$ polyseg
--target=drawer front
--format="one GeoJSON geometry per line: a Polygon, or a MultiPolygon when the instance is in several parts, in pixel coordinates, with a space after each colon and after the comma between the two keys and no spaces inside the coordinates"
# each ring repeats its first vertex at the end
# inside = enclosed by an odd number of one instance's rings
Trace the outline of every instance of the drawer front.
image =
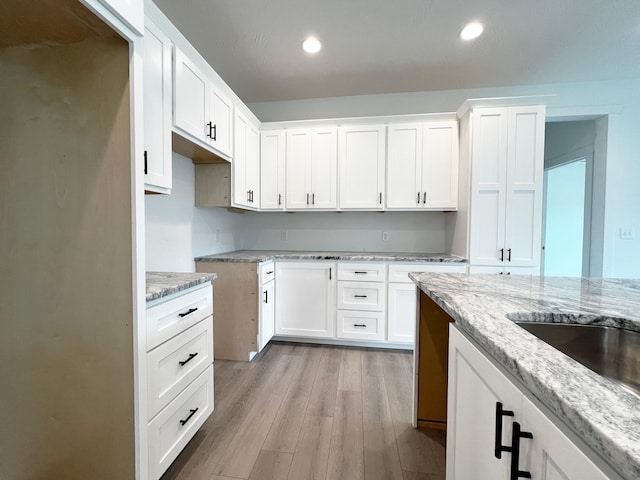
{"type": "Polygon", "coordinates": [[[211,285],[194,289],[186,290],[184,294],[147,308],[147,350],[151,350],[158,345],[173,337],[211,315],[213,311],[213,291],[211,285]]]}
{"type": "Polygon", "coordinates": [[[386,303],[385,283],[351,282],[338,282],[338,309],[362,310],[375,311],[384,311],[386,303]]]}
{"type": "Polygon", "coordinates": [[[147,354],[148,394],[148,407],[149,419],[151,419],[209,366],[213,363],[213,326],[212,317],[210,316],[203,321],[161,345],[147,354]]]}
{"type": "Polygon", "coordinates": [[[211,364],[206,370],[148,424],[149,466],[149,479],[158,480],[213,411],[214,389],[213,367],[211,364]]]}
{"type": "Polygon", "coordinates": [[[384,312],[352,311],[339,310],[337,317],[337,338],[360,340],[383,341],[385,337],[384,312]]]}
{"type": "Polygon", "coordinates": [[[384,282],[386,279],[386,264],[382,263],[346,263],[338,263],[338,280],[346,281],[369,282],[384,282]]]}
{"type": "Polygon", "coordinates": [[[269,262],[261,263],[259,269],[260,283],[263,285],[271,281],[275,278],[275,263],[272,261],[269,262]]]}
{"type": "Polygon", "coordinates": [[[463,263],[448,263],[420,264],[407,263],[403,264],[389,264],[389,282],[398,283],[413,283],[411,279],[407,275],[411,272],[422,272],[445,273],[466,273],[467,264],[463,263]]]}

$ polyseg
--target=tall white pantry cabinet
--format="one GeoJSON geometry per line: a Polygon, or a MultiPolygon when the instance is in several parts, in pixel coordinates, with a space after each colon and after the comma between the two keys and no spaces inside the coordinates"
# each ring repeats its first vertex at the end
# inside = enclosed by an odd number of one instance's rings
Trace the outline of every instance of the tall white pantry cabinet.
{"type": "Polygon", "coordinates": [[[486,107],[472,108],[461,120],[461,161],[465,162],[466,173],[461,176],[469,182],[468,215],[468,229],[466,243],[466,251],[458,252],[469,259],[470,273],[529,274],[539,274],[540,266],[544,153],[544,133],[545,107],[541,105],[526,106],[486,107]]]}

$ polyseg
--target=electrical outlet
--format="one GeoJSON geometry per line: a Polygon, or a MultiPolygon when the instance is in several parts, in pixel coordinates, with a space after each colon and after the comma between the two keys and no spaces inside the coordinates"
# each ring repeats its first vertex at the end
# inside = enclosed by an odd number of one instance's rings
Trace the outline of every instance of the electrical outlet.
{"type": "Polygon", "coordinates": [[[281,230],[281,234],[280,237],[281,241],[288,241],[288,231],[286,230],[281,230]]]}
{"type": "Polygon", "coordinates": [[[382,241],[386,241],[385,242],[389,241],[389,232],[382,232],[382,241]]]}
{"type": "Polygon", "coordinates": [[[620,238],[623,240],[634,240],[635,238],[635,232],[633,228],[629,227],[623,227],[621,228],[620,229],[620,238]]]}

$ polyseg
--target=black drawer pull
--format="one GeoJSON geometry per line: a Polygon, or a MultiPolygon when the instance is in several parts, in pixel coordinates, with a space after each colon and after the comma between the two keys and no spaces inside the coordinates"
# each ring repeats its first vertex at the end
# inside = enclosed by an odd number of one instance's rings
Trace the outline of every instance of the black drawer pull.
{"type": "Polygon", "coordinates": [[[503,417],[506,416],[514,417],[514,411],[504,410],[502,402],[496,402],[495,432],[495,457],[501,460],[501,452],[510,452],[512,447],[502,446],[502,437],[503,417]]]}
{"type": "Polygon", "coordinates": [[[366,274],[369,272],[363,271],[354,271],[354,274],[366,274]]]}
{"type": "Polygon", "coordinates": [[[532,479],[531,472],[519,470],[520,444],[520,438],[534,439],[531,432],[527,432],[521,431],[521,425],[517,422],[513,422],[512,441],[512,453],[511,457],[510,480],[516,480],[520,478],[525,478],[532,479]]]}
{"type": "Polygon", "coordinates": [[[274,273],[274,271],[269,271],[265,273],[268,275],[270,275],[274,273]]]}
{"type": "Polygon", "coordinates": [[[196,408],[194,409],[190,409],[190,413],[185,420],[180,420],[180,425],[183,426],[188,422],[199,409],[200,408],[196,408]]]}
{"type": "Polygon", "coordinates": [[[199,354],[197,353],[190,353],[188,359],[184,361],[179,361],[179,365],[182,366],[186,365],[188,363],[199,354]]]}
{"type": "Polygon", "coordinates": [[[366,328],[367,325],[365,324],[353,324],[354,327],[366,328]]]}
{"type": "Polygon", "coordinates": [[[367,295],[354,295],[354,298],[367,298],[367,295]]]}
{"type": "Polygon", "coordinates": [[[511,253],[512,249],[510,248],[507,250],[508,254],[507,260],[510,262],[511,262],[511,253]]]}
{"type": "Polygon", "coordinates": [[[268,290],[265,290],[264,293],[264,303],[268,304],[268,290]]]}
{"type": "Polygon", "coordinates": [[[192,308],[190,308],[187,312],[181,313],[179,313],[180,318],[181,317],[185,317],[193,313],[199,309],[196,307],[192,308]]]}

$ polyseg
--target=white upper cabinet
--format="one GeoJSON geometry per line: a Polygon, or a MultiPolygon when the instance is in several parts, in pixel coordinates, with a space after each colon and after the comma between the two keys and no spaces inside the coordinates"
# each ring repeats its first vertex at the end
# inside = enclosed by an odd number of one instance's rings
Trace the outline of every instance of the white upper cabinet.
{"type": "Polygon", "coordinates": [[[410,124],[388,125],[387,175],[387,196],[386,209],[409,210],[425,209],[434,210],[457,210],[458,158],[458,130],[456,121],[441,121],[410,124]]]}
{"type": "Polygon", "coordinates": [[[421,169],[422,149],[422,126],[419,122],[411,124],[388,125],[387,172],[387,188],[386,209],[408,210],[420,208],[421,204],[421,179],[419,173],[421,169]]]}
{"type": "Polygon", "coordinates": [[[458,205],[458,168],[459,158],[458,147],[459,143],[458,134],[458,126],[456,121],[447,121],[445,122],[431,122],[423,124],[423,157],[421,177],[423,207],[428,209],[441,210],[455,210],[458,205]]]}
{"type": "Polygon", "coordinates": [[[257,126],[251,124],[245,116],[236,112],[235,119],[234,133],[235,143],[234,147],[235,153],[233,164],[233,204],[238,207],[259,208],[260,204],[260,176],[259,153],[259,130],[257,126]]]}
{"type": "Polygon", "coordinates": [[[174,129],[185,137],[201,146],[212,147],[217,153],[229,158],[232,156],[231,145],[233,106],[231,102],[219,92],[204,73],[182,52],[176,47],[175,51],[174,72],[174,129]]]}
{"type": "Polygon", "coordinates": [[[539,267],[541,242],[542,184],[544,153],[544,106],[527,106],[525,107],[479,108],[472,111],[471,169],[470,265],[539,267]]]}
{"type": "Polygon", "coordinates": [[[299,129],[288,130],[286,136],[286,208],[291,209],[337,209],[336,188],[337,164],[337,127],[332,127],[321,128],[299,129]]]}
{"type": "Polygon", "coordinates": [[[145,190],[150,192],[161,193],[169,193],[172,185],[171,122],[172,103],[171,64],[171,40],[154,24],[148,20],[145,27],[144,46],[144,86],[143,94],[144,98],[145,190]]]}
{"type": "Polygon", "coordinates": [[[383,208],[385,183],[385,125],[374,125],[372,126],[350,126],[340,127],[338,140],[339,148],[340,195],[339,204],[340,209],[364,209],[371,210],[383,208]]]}
{"type": "Polygon", "coordinates": [[[260,205],[262,210],[282,210],[285,206],[285,146],[285,134],[284,130],[277,130],[273,131],[262,131],[260,141],[260,187],[261,201],[260,205]]]}

